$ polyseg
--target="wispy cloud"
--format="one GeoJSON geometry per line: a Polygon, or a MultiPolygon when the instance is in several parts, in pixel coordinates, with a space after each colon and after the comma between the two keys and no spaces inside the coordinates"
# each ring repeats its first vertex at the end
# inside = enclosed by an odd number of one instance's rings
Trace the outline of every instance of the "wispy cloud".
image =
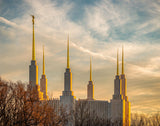
{"type": "Polygon", "coordinates": [[[6,19],[2,17],[0,17],[0,22],[11,26],[13,27],[17,27],[17,24],[6,19]]]}
{"type": "Polygon", "coordinates": [[[115,63],[116,59],[113,57],[105,55],[107,56],[104,56],[103,54],[90,51],[91,50],[86,49],[81,46],[79,46],[74,43],[72,43],[73,47],[74,47],[81,51],[85,53],[87,53],[92,56],[95,57],[102,58],[104,60],[114,61],[115,63]]]}
{"type": "MultiPolygon", "coordinates": [[[[23,3],[27,8],[23,14],[24,15],[17,15],[16,13],[14,18],[0,16],[0,46],[4,48],[0,48],[0,63],[1,69],[0,74],[1,76],[10,80],[20,80],[28,82],[28,66],[30,63],[31,58],[32,26],[30,14],[35,14],[35,18],[36,59],[39,66],[39,77],[40,79],[42,68],[42,45],[45,44],[46,66],[46,73],[48,80],[48,91],[53,93],[53,97],[59,97],[63,88],[63,77],[66,64],[66,51],[67,33],[70,37],[70,53],[71,67],[73,75],[73,86],[74,94],[79,98],[86,98],[86,86],[88,82],[89,74],[89,57],[93,56],[93,76],[95,87],[95,98],[98,99],[108,100],[112,97],[113,91],[113,84],[116,67],[116,53],[117,49],[121,50],[121,46],[124,45],[125,53],[125,71],[128,81],[128,97],[131,102],[133,111],[156,111],[159,107],[157,97],[160,97],[158,84],[160,75],[160,67],[159,63],[160,59],[159,50],[160,47],[158,33],[155,37],[147,35],[156,32],[159,28],[159,14],[160,6],[158,2],[155,3],[148,0],[142,1],[131,1],[127,0],[123,1],[115,1],[111,0],[107,1],[103,0],[98,1],[94,1],[94,4],[89,4],[81,3],[81,10],[83,14],[78,19],[78,21],[72,18],[78,16],[73,14],[74,10],[78,5],[73,1],[67,1],[60,3],[57,1],[45,0],[47,1],[39,0],[24,0],[23,3]],[[142,102],[147,103],[143,108],[142,102]],[[156,104],[152,108],[149,106],[156,104]]],[[[121,51],[119,51],[120,56],[121,58],[121,51]]]]}

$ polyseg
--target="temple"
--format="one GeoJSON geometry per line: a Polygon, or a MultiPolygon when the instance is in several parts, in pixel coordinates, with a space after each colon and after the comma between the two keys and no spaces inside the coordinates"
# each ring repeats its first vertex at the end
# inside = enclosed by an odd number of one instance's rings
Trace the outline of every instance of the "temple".
{"type": "Polygon", "coordinates": [[[90,115],[94,115],[102,119],[106,119],[110,120],[114,124],[113,125],[118,122],[119,123],[115,125],[117,126],[130,126],[130,102],[128,101],[127,90],[127,81],[124,70],[124,49],[122,46],[122,72],[119,76],[119,53],[117,49],[116,73],[114,81],[114,91],[112,99],[110,101],[104,100],[98,100],[94,98],[94,85],[92,79],[92,58],[90,58],[90,78],[87,87],[87,95],[86,99],[81,99],[77,100],[73,93],[72,88],[72,74],[70,66],[70,61],[69,52],[70,54],[69,45],[69,36],[68,34],[67,43],[67,63],[66,68],[64,74],[64,89],[61,96],[60,95],[60,99],[54,99],[56,98],[49,99],[47,92],[47,80],[45,72],[45,63],[44,46],[43,49],[43,68],[42,75],[40,81],[40,86],[38,83],[38,68],[36,60],[35,51],[35,47],[34,26],[34,16],[32,16],[33,31],[32,50],[32,57],[31,64],[29,67],[29,87],[31,87],[31,89],[36,89],[39,97],[39,100],[43,100],[44,101],[49,100],[51,107],[52,105],[57,113],[58,113],[60,108],[62,107],[67,113],[71,113],[69,119],[69,120],[66,124],[66,126],[74,126],[75,124],[73,111],[76,111],[79,106],[77,104],[86,102],[85,103],[90,114],[90,115]]]}

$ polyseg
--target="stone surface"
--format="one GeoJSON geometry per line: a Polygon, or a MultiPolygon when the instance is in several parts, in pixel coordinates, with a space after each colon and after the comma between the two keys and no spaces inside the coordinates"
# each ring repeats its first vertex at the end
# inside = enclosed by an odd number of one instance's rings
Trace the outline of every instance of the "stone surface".
{"type": "Polygon", "coordinates": [[[38,66],[36,61],[34,59],[33,61],[32,59],[31,64],[29,67],[29,83],[32,87],[36,87],[34,86],[38,85],[38,66]]]}
{"type": "Polygon", "coordinates": [[[93,81],[89,81],[89,84],[87,86],[87,99],[90,100],[94,100],[94,88],[93,81]]]}
{"type": "Polygon", "coordinates": [[[47,80],[46,75],[42,75],[40,81],[40,91],[43,92],[43,98],[44,100],[48,100],[49,98],[47,94],[47,80]]]}

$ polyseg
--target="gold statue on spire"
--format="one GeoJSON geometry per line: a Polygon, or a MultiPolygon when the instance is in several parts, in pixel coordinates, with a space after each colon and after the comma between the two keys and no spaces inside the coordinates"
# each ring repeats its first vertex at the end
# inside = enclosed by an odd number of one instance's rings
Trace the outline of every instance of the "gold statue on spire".
{"type": "Polygon", "coordinates": [[[119,75],[119,59],[118,48],[117,51],[117,75],[119,75]]]}
{"type": "Polygon", "coordinates": [[[124,48],[122,44],[122,76],[124,73],[124,48]]]}
{"type": "Polygon", "coordinates": [[[68,34],[67,45],[67,68],[71,68],[69,66],[69,36],[68,34]]]}
{"type": "Polygon", "coordinates": [[[44,51],[44,44],[43,46],[43,75],[45,75],[45,64],[44,51]]]}
{"type": "Polygon", "coordinates": [[[30,15],[32,16],[32,22],[34,25],[34,17],[35,19],[34,15],[30,15]]]}
{"type": "Polygon", "coordinates": [[[92,65],[91,56],[90,59],[90,81],[92,81],[92,65]]]}
{"type": "Polygon", "coordinates": [[[35,19],[34,15],[31,15],[32,17],[33,30],[33,35],[32,48],[32,60],[36,60],[35,57],[35,43],[34,30],[34,17],[35,19]]]}

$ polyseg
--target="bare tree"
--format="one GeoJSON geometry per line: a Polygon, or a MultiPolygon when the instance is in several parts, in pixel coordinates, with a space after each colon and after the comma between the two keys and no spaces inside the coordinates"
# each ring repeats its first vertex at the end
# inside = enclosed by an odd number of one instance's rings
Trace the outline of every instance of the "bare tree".
{"type": "Polygon", "coordinates": [[[89,109],[87,103],[87,101],[85,100],[79,100],[76,102],[75,117],[75,125],[78,126],[85,126],[87,123],[89,115],[89,109]]]}
{"type": "Polygon", "coordinates": [[[0,78],[0,125],[5,126],[13,125],[20,126],[43,125],[47,125],[57,126],[61,125],[62,119],[59,115],[56,114],[53,107],[49,105],[49,102],[47,101],[41,101],[39,100],[37,90],[35,89],[28,88],[28,90],[25,90],[25,86],[23,83],[19,82],[15,83],[2,81],[0,78]]]}
{"type": "Polygon", "coordinates": [[[102,118],[98,117],[96,112],[94,110],[90,109],[90,108],[89,104],[87,100],[79,100],[79,102],[78,100],[76,104],[75,117],[75,125],[78,126],[110,126],[111,123],[109,119],[102,118]]]}
{"type": "Polygon", "coordinates": [[[138,114],[136,113],[131,115],[131,126],[160,126],[160,114],[158,111],[158,113],[147,115],[149,114],[138,114]]]}

